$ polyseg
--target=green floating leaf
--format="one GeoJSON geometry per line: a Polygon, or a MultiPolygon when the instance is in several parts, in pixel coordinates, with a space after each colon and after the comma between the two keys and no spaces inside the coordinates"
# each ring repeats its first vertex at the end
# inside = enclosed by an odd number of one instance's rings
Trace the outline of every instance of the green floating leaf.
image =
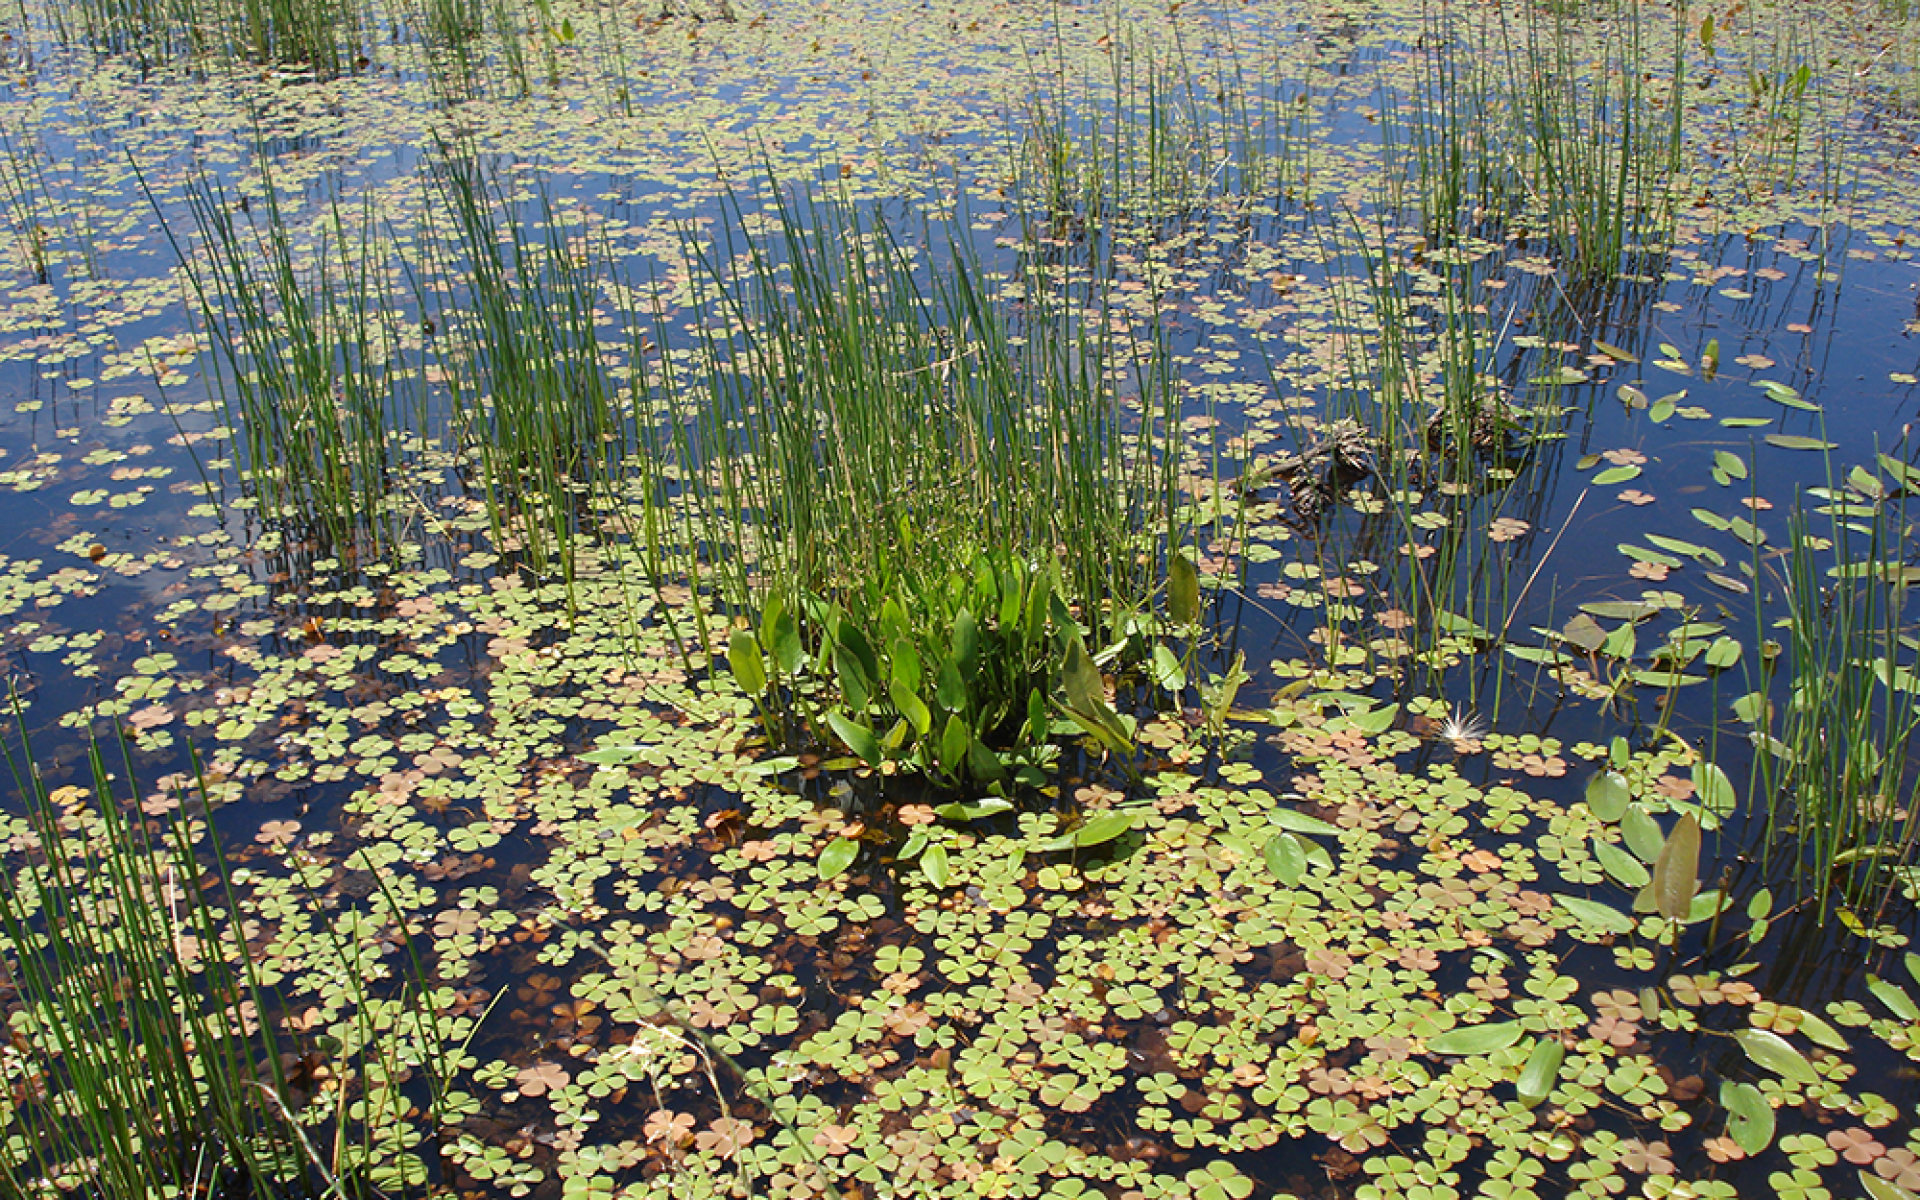
{"type": "Polygon", "coordinates": [[[1890,1180],[1886,1179],[1862,1169],[1858,1175],[1865,1190],[1872,1200],[1920,1200],[1920,1195],[1890,1180]]]}
{"type": "Polygon", "coordinates": [[[1798,1018],[1800,1032],[1817,1045],[1842,1053],[1850,1053],[1850,1045],[1838,1029],[1816,1014],[1802,1009],[1793,1009],[1798,1018]]]}
{"type": "Polygon", "coordinates": [[[1769,1030],[1749,1028],[1735,1032],[1734,1036],[1750,1059],[1759,1066],[1791,1081],[1810,1086],[1819,1084],[1819,1076],[1809,1061],[1781,1036],[1769,1030]]]}
{"type": "Polygon", "coordinates": [[[1720,1099],[1728,1114],[1727,1135],[1749,1156],[1759,1155],[1770,1146],[1775,1135],[1776,1121],[1774,1110],[1763,1092],[1748,1082],[1723,1081],[1720,1099]]]}
{"type": "Polygon", "coordinates": [[[1916,468],[1903,461],[1883,453],[1877,455],[1876,461],[1905,491],[1920,493],[1920,468],[1916,468]]]}
{"type": "Polygon", "coordinates": [[[1523,1067],[1516,1085],[1518,1099],[1523,1106],[1530,1109],[1544,1101],[1554,1088],[1564,1061],[1565,1047],[1557,1038],[1547,1037],[1536,1041],[1523,1067]]]}
{"type": "Polygon", "coordinates": [[[1869,991],[1900,1019],[1910,1022],[1920,1021],[1920,1009],[1906,992],[1897,985],[1874,974],[1868,974],[1867,981],[1869,991]]]}
{"type": "Polygon", "coordinates": [[[1304,876],[1308,863],[1307,848],[1295,834],[1283,831],[1269,838],[1263,850],[1263,857],[1270,871],[1281,884],[1287,887],[1296,887],[1304,876]]]}
{"type": "Polygon", "coordinates": [[[1637,924],[1631,916],[1600,902],[1578,897],[1556,894],[1553,899],[1578,921],[1583,924],[1608,934],[1621,935],[1632,934],[1637,924]]]}
{"type": "Polygon", "coordinates": [[[1826,451],[1838,448],[1838,444],[1806,436],[1769,433],[1763,437],[1765,442],[1779,448],[1800,451],[1826,451]]]}
{"type": "Polygon", "coordinates": [[[1692,814],[1682,817],[1665,841],[1653,865],[1653,880],[1657,909],[1662,916],[1673,921],[1686,920],[1690,915],[1691,905],[1698,887],[1697,875],[1701,842],[1701,829],[1698,821],[1692,814]]]}
{"type": "Polygon", "coordinates": [[[1313,836],[1337,836],[1339,832],[1338,828],[1323,820],[1288,808],[1278,808],[1269,813],[1269,820],[1284,829],[1313,836]]]}
{"type": "Polygon", "coordinates": [[[1714,455],[1715,469],[1731,479],[1742,480],[1747,479],[1747,467],[1743,459],[1737,455],[1725,450],[1715,450],[1714,455]]]}
{"type": "Polygon", "coordinates": [[[1770,400],[1787,407],[1815,413],[1822,411],[1820,406],[1804,399],[1797,390],[1783,383],[1770,380],[1755,381],[1755,386],[1764,392],[1770,400]]]}
{"type": "Polygon", "coordinates": [[[1178,693],[1186,687],[1186,675],[1177,657],[1170,648],[1163,643],[1155,642],[1151,659],[1151,673],[1154,684],[1169,692],[1178,693]]]}
{"type": "Polygon", "coordinates": [[[944,888],[949,885],[951,878],[950,864],[947,850],[944,845],[935,843],[926,847],[919,859],[922,868],[930,883],[937,888],[944,888]]]}
{"type": "Polygon", "coordinates": [[[1641,360],[1630,351],[1596,338],[1593,343],[1596,351],[1608,358],[1620,363],[1633,364],[1638,364],[1641,360]]]}
{"type": "Polygon", "coordinates": [[[1637,478],[1641,475],[1642,469],[1639,465],[1630,464],[1612,467],[1599,473],[1592,481],[1595,486],[1605,487],[1627,482],[1637,478]]]}
{"type": "Polygon", "coordinates": [[[1659,611],[1655,606],[1641,601],[1595,601],[1580,605],[1581,611],[1594,617],[1610,620],[1638,621],[1653,615],[1659,611]]]}
{"type": "Polygon", "coordinates": [[[1637,890],[1647,885],[1651,880],[1651,875],[1643,864],[1635,857],[1613,844],[1596,837],[1592,843],[1595,856],[1609,876],[1625,887],[1637,890]]]}
{"type": "Polygon", "coordinates": [[[1011,801],[998,797],[984,797],[974,800],[949,802],[935,807],[933,811],[938,816],[947,820],[971,822],[1010,811],[1014,806],[1011,801]]]}
{"type": "Polygon", "coordinates": [[[1734,638],[1723,636],[1716,639],[1708,648],[1704,656],[1705,665],[1713,669],[1722,670],[1737,664],[1742,654],[1742,644],[1734,638]]]}
{"type": "Polygon", "coordinates": [[[595,750],[577,755],[581,760],[599,766],[617,766],[630,764],[637,761],[646,748],[639,745],[611,745],[599,747],[595,750]]]}
{"type": "Polygon", "coordinates": [[[1903,956],[1904,965],[1909,975],[1916,983],[1920,983],[1920,954],[1909,952],[1903,956]]]}
{"type": "Polygon", "coordinates": [[[1122,835],[1132,828],[1136,813],[1115,811],[1097,814],[1069,834],[1075,847],[1085,848],[1105,843],[1122,835]]]}
{"type": "Polygon", "coordinates": [[[1658,824],[1642,805],[1634,802],[1621,822],[1622,831],[1628,846],[1642,861],[1651,864],[1655,862],[1666,841],[1658,824]]]}
{"type": "Polygon", "coordinates": [[[1702,808],[1716,818],[1724,818],[1732,814],[1738,803],[1738,794],[1732,782],[1723,769],[1715,764],[1703,761],[1695,764],[1690,772],[1696,795],[1702,808]]]}
{"type": "Polygon", "coordinates": [[[1617,771],[1611,770],[1595,774],[1586,786],[1584,799],[1589,808],[1600,820],[1610,823],[1617,823],[1624,817],[1631,800],[1630,788],[1625,775],[1617,771]]]}
{"type": "Polygon", "coordinates": [[[837,837],[829,842],[822,850],[817,861],[817,869],[820,880],[829,881],[844,873],[857,859],[860,849],[859,841],[851,838],[837,837]]]}
{"type": "Polygon", "coordinates": [[[1516,1045],[1525,1032],[1525,1024],[1519,1020],[1466,1026],[1452,1030],[1430,1039],[1426,1043],[1428,1052],[1439,1055],[1462,1056],[1485,1055],[1509,1048],[1516,1045]]]}

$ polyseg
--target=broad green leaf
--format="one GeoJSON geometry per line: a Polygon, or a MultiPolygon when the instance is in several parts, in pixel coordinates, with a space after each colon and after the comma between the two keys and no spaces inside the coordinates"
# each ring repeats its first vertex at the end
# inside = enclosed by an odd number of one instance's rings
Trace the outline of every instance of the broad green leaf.
{"type": "Polygon", "coordinates": [[[1920,983],[1920,954],[1909,952],[1903,956],[1903,963],[1909,975],[1916,983],[1920,983]]]}
{"type": "Polygon", "coordinates": [[[893,640],[890,645],[890,668],[892,681],[906,689],[917,694],[921,689],[923,680],[922,661],[917,649],[909,639],[901,637],[893,640]]]}
{"type": "Polygon", "coordinates": [[[1720,1099],[1728,1113],[1727,1134],[1747,1155],[1754,1156],[1764,1152],[1772,1143],[1776,1126],[1775,1113],[1764,1093],[1753,1085],[1745,1082],[1723,1081],[1720,1099]]]}
{"type": "Polygon", "coordinates": [[[1089,714],[1096,713],[1105,708],[1104,685],[1098,670],[1089,658],[1083,640],[1076,636],[1069,641],[1062,667],[1062,681],[1067,705],[1070,709],[1089,714]]]}
{"type": "Polygon", "coordinates": [[[943,731],[938,750],[939,765],[948,776],[958,777],[963,775],[971,736],[963,720],[957,713],[949,716],[943,731]]]}
{"type": "Polygon", "coordinates": [[[969,822],[1009,812],[1014,806],[1011,801],[998,797],[983,797],[973,800],[948,802],[934,807],[935,814],[943,819],[969,822]]]}
{"type": "Polygon", "coordinates": [[[1716,376],[1720,360],[1720,345],[1717,338],[1710,338],[1703,350],[1700,361],[1700,368],[1703,378],[1709,381],[1713,380],[1716,376]]]}
{"type": "Polygon", "coordinates": [[[1578,921],[1583,924],[1608,934],[1623,935],[1632,933],[1638,925],[1631,916],[1600,902],[1578,897],[1556,894],[1553,899],[1578,921]]]}
{"type": "Polygon", "coordinates": [[[1629,351],[1596,338],[1593,343],[1596,351],[1608,358],[1620,363],[1633,364],[1639,363],[1640,359],[1629,351]]]}
{"type": "Polygon", "coordinates": [[[915,828],[896,856],[897,860],[904,861],[911,860],[920,854],[927,848],[929,841],[928,827],[921,826],[915,828]]]}
{"type": "Polygon", "coordinates": [[[1825,451],[1837,449],[1838,444],[1807,436],[1770,433],[1763,437],[1767,443],[1779,448],[1804,451],[1812,450],[1825,451]]]}
{"type": "Polygon", "coordinates": [[[1885,1179],[1862,1168],[1857,1174],[1870,1200],[1920,1200],[1920,1195],[1891,1180],[1885,1179]]]}
{"type": "Polygon", "coordinates": [[[1564,1061],[1565,1047],[1557,1038],[1547,1037],[1536,1040],[1516,1083],[1517,1097],[1523,1106],[1530,1109],[1544,1101],[1554,1088],[1564,1061]]]}
{"type": "Polygon", "coordinates": [[[1762,920],[1769,916],[1772,910],[1773,899],[1770,889],[1762,887],[1751,896],[1746,907],[1746,913],[1750,920],[1762,920]]]}
{"type": "Polygon", "coordinates": [[[919,859],[922,868],[929,881],[937,888],[944,888],[948,886],[951,876],[948,852],[944,845],[937,843],[928,846],[919,859]]]}
{"type": "Polygon", "coordinates": [[[844,700],[850,710],[856,713],[864,713],[870,703],[873,677],[866,671],[858,652],[843,643],[837,643],[833,652],[834,664],[844,700]]]}
{"type": "Polygon", "coordinates": [[[1605,487],[1627,482],[1637,478],[1642,474],[1642,468],[1635,464],[1628,464],[1608,468],[1596,475],[1592,481],[1594,486],[1605,487]]]}
{"type": "Polygon", "coordinates": [[[1653,881],[1658,912],[1669,920],[1683,921],[1689,916],[1692,902],[1698,887],[1697,877],[1701,844],[1700,822],[1691,814],[1681,818],[1665,841],[1653,865],[1653,881]]]}
{"type": "Polygon", "coordinates": [[[1524,1023],[1519,1020],[1471,1025],[1457,1028],[1428,1040],[1426,1044],[1428,1053],[1453,1056],[1470,1056],[1490,1054],[1514,1046],[1525,1033],[1524,1023]]]}
{"type": "Polygon", "coordinates": [[[805,653],[794,617],[776,598],[769,605],[762,618],[761,638],[763,645],[772,656],[777,669],[785,676],[796,675],[805,659],[805,653]]]}
{"type": "Polygon", "coordinates": [[[1177,693],[1186,687],[1186,677],[1178,658],[1166,644],[1155,642],[1152,653],[1151,668],[1154,683],[1166,691],[1177,693]]]}
{"type": "Polygon", "coordinates": [[[837,837],[829,842],[821,852],[817,861],[818,876],[823,881],[831,880],[844,873],[857,860],[861,844],[853,838],[837,837]]]}
{"type": "Polygon", "coordinates": [[[879,766],[885,759],[878,740],[871,728],[837,711],[827,713],[827,722],[851,751],[870,765],[879,766]]]}
{"type": "Polygon", "coordinates": [[[1649,404],[1649,398],[1643,389],[1631,384],[1623,384],[1616,389],[1617,398],[1631,409],[1646,409],[1649,404]]]}
{"type": "Polygon", "coordinates": [[[1724,818],[1732,814],[1738,804],[1738,795],[1732,782],[1723,769],[1716,764],[1703,761],[1695,764],[1690,772],[1696,795],[1702,808],[1717,818],[1724,818]]]}
{"type": "Polygon", "coordinates": [[[1306,846],[1292,833],[1284,831],[1271,836],[1263,849],[1263,857],[1271,872],[1283,886],[1296,887],[1303,877],[1308,863],[1306,846]]]}
{"type": "Polygon", "coordinates": [[[1091,818],[1070,833],[1074,846],[1082,848],[1096,846],[1112,840],[1126,833],[1133,825],[1135,814],[1130,812],[1104,812],[1091,818]]]}
{"type": "Polygon", "coordinates": [[[608,745],[577,755],[581,760],[599,766],[618,766],[630,764],[638,760],[646,747],[638,745],[608,745]]]}
{"type": "Polygon", "coordinates": [[[896,709],[911,725],[917,737],[926,737],[931,730],[933,717],[929,708],[922,699],[896,676],[889,686],[889,695],[896,709]]]}
{"type": "Polygon", "coordinates": [[[1608,823],[1616,823],[1624,817],[1631,799],[1629,784],[1625,776],[1620,772],[1611,770],[1598,773],[1590,779],[1585,790],[1585,802],[1596,817],[1608,823]]]}
{"type": "Polygon", "coordinates": [[[1732,517],[1727,520],[1728,531],[1741,540],[1751,545],[1759,545],[1765,543],[1767,539],[1765,532],[1746,519],[1739,517],[1732,517]]]}
{"type": "Polygon", "coordinates": [[[1820,406],[1806,400],[1793,388],[1776,380],[1755,381],[1755,386],[1764,392],[1770,400],[1787,407],[1810,412],[1818,412],[1822,411],[1820,406]]]}
{"type": "Polygon", "coordinates": [[[1595,601],[1579,605],[1581,611],[1594,617],[1609,620],[1639,621],[1660,611],[1654,606],[1641,601],[1595,601]]]}
{"type": "Polygon", "coordinates": [[[1850,1046],[1839,1030],[1815,1013],[1796,1008],[1792,1011],[1797,1014],[1800,1032],[1817,1045],[1842,1053],[1850,1052],[1850,1046]]]}
{"type": "Polygon", "coordinates": [[[1869,991],[1900,1019],[1910,1022],[1920,1021],[1920,1009],[1906,992],[1897,985],[1874,974],[1868,974],[1867,981],[1869,991]]]}
{"type": "Polygon", "coordinates": [[[1737,455],[1725,450],[1715,450],[1714,455],[1715,468],[1732,479],[1743,480],[1747,478],[1747,467],[1743,459],[1737,455]]]}
{"type": "Polygon", "coordinates": [[[1882,469],[1892,476],[1902,489],[1909,492],[1920,492],[1920,468],[1916,468],[1903,461],[1882,453],[1877,455],[1876,460],[1882,469]]]}
{"type": "Polygon", "coordinates": [[[970,678],[977,666],[980,642],[978,624],[970,610],[962,608],[953,620],[950,643],[951,649],[951,660],[959,671],[963,679],[970,678]]]}
{"type": "Polygon", "coordinates": [[[1606,632],[1592,617],[1584,613],[1578,613],[1568,621],[1561,632],[1566,641],[1589,654],[1596,652],[1603,646],[1606,640],[1606,632]]]}
{"type": "Polygon", "coordinates": [[[1278,808],[1269,813],[1269,820],[1284,829],[1313,836],[1338,836],[1339,829],[1325,821],[1289,808],[1278,808]]]}
{"type": "Polygon", "coordinates": [[[1636,802],[1630,805],[1627,813],[1620,823],[1628,848],[1644,862],[1653,864],[1664,846],[1665,840],[1657,823],[1642,805],[1636,802]]]}
{"type": "Polygon", "coordinates": [[[760,647],[753,634],[746,630],[736,630],[730,637],[727,656],[729,666],[742,692],[749,696],[758,697],[766,691],[767,683],[764,661],[760,647]]]}
{"type": "Polygon", "coordinates": [[[1741,643],[1734,638],[1723,636],[1716,639],[1708,648],[1704,657],[1705,666],[1715,669],[1725,669],[1738,663],[1743,649],[1741,643]]]}
{"type": "Polygon", "coordinates": [[[1749,1028],[1734,1032],[1734,1036],[1750,1059],[1759,1066],[1791,1081],[1810,1086],[1819,1084],[1819,1076],[1807,1059],[1781,1036],[1769,1030],[1749,1028]]]}
{"type": "Polygon", "coordinates": [[[1200,585],[1196,567],[1183,551],[1174,551],[1168,556],[1168,617],[1174,624],[1183,626],[1197,623],[1200,616],[1200,585]]]}
{"type": "Polygon", "coordinates": [[[1636,890],[1647,885],[1651,880],[1651,875],[1639,860],[1616,845],[1596,837],[1592,843],[1595,856],[1608,875],[1623,886],[1636,890]]]}

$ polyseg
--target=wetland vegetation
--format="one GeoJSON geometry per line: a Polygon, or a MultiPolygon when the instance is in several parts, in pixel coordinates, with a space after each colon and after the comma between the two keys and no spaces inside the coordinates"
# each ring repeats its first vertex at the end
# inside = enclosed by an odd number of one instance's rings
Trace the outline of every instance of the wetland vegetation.
{"type": "Polygon", "coordinates": [[[30,0],[0,20],[0,644],[9,686],[0,896],[0,1180],[21,1197],[1304,1197],[1833,1197],[1920,1196],[1920,955],[1913,952],[1920,633],[1909,620],[1920,379],[1920,14],[1892,0],[1811,10],[1782,3],[946,3],[30,0]]]}

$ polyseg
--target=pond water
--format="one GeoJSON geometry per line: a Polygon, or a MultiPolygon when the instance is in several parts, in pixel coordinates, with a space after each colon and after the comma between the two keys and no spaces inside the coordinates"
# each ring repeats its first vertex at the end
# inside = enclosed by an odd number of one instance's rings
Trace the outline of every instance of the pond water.
{"type": "Polygon", "coordinates": [[[1920,1195],[1913,824],[1916,635],[1904,618],[1920,373],[1920,31],[1904,7],[1470,5],[1402,10],[1328,3],[375,6],[301,50],[293,8],[274,17],[279,57],[208,35],[238,24],[209,8],[27,7],[0,21],[0,618],[10,688],[4,1155],[19,1194],[674,1196],[1876,1196],[1920,1195]],[[179,1053],[268,1088],[239,1135],[157,1083],[166,1025],[195,1031],[179,1053]],[[968,427],[965,406],[1008,380],[1021,399],[968,427]],[[786,582],[823,599],[779,623],[786,582]],[[1007,707],[974,699],[1007,659],[1007,707]],[[176,841],[126,856],[137,829],[176,841]]]}

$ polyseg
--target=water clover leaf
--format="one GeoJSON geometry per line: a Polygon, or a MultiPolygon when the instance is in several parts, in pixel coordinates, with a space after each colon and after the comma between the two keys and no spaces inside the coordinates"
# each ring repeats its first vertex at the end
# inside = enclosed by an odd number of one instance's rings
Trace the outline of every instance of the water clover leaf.
{"type": "Polygon", "coordinates": [[[1588,782],[1585,792],[1585,800],[1590,810],[1601,820],[1610,823],[1618,823],[1626,814],[1631,797],[1627,779],[1621,772],[1611,770],[1597,774],[1588,782]]]}
{"type": "Polygon", "coordinates": [[[1754,1063],[1793,1082],[1813,1086],[1819,1084],[1819,1077],[1810,1063],[1785,1039],[1769,1030],[1749,1028],[1735,1032],[1734,1036],[1748,1056],[1754,1063]]]}
{"type": "Polygon", "coordinates": [[[1701,841],[1700,825],[1696,818],[1690,814],[1681,819],[1665,841],[1654,863],[1653,880],[1657,909],[1662,916],[1673,922],[1687,919],[1698,886],[1697,875],[1701,841]]]}
{"type": "Polygon", "coordinates": [[[1565,1048],[1558,1038],[1536,1039],[1532,1050],[1526,1060],[1516,1085],[1518,1098],[1523,1106],[1530,1109],[1541,1103],[1551,1092],[1557,1081],[1564,1060],[1565,1048]]]}
{"type": "Polygon", "coordinates": [[[1471,1056],[1491,1054],[1515,1046],[1525,1032],[1525,1024],[1519,1020],[1466,1026],[1452,1030],[1431,1039],[1426,1043],[1429,1053],[1453,1056],[1471,1056]]]}
{"type": "Polygon", "coordinates": [[[1867,981],[1869,991],[1900,1019],[1910,1022],[1920,1021],[1920,1009],[1904,990],[1897,985],[1874,974],[1868,974],[1867,981]]]}
{"type": "Polygon", "coordinates": [[[844,873],[858,857],[860,845],[856,838],[836,837],[823,848],[817,860],[818,875],[821,881],[829,881],[844,873]]]}
{"type": "Polygon", "coordinates": [[[1556,894],[1553,899],[1580,923],[1610,934],[1623,935],[1632,933],[1637,925],[1631,916],[1602,903],[1583,898],[1556,894]]]}
{"type": "Polygon", "coordinates": [[[1726,1081],[1722,1084],[1720,1100],[1728,1113],[1727,1134],[1748,1156],[1758,1155],[1770,1145],[1775,1134],[1776,1122],[1774,1110],[1763,1092],[1753,1085],[1745,1082],[1726,1081]]]}

